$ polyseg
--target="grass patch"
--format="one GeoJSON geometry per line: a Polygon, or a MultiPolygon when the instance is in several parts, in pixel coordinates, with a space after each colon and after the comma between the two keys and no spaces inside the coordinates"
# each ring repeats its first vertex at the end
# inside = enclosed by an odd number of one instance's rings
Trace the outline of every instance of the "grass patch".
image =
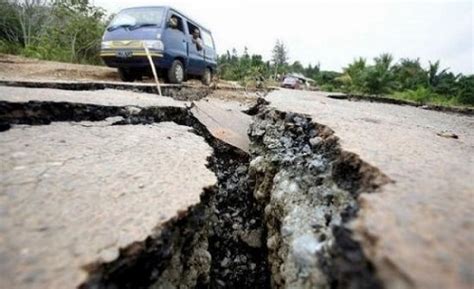
{"type": "Polygon", "coordinates": [[[19,52],[23,49],[21,46],[21,45],[11,42],[3,41],[5,40],[0,39],[0,53],[7,54],[19,54],[19,52]]]}
{"type": "Polygon", "coordinates": [[[451,107],[452,106],[456,106],[473,107],[473,105],[469,103],[470,101],[467,102],[457,96],[447,96],[438,94],[431,91],[429,88],[420,87],[415,90],[408,90],[401,92],[396,92],[388,96],[392,98],[411,101],[420,104],[427,104],[445,106],[451,107]]]}

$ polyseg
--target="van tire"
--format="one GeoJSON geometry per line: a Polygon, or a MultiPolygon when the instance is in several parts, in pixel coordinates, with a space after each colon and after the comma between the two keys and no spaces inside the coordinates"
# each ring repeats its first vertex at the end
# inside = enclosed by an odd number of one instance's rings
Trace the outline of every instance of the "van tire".
{"type": "Polygon", "coordinates": [[[131,82],[135,81],[136,78],[134,74],[131,70],[123,68],[119,68],[118,71],[120,79],[125,82],[131,82]]]}
{"type": "Polygon", "coordinates": [[[204,85],[209,86],[211,85],[212,79],[212,71],[208,68],[206,68],[203,75],[202,76],[201,80],[204,85]]]}
{"type": "Polygon", "coordinates": [[[174,60],[169,70],[168,71],[168,79],[170,83],[179,84],[181,84],[184,80],[185,76],[184,67],[180,60],[174,60]]]}

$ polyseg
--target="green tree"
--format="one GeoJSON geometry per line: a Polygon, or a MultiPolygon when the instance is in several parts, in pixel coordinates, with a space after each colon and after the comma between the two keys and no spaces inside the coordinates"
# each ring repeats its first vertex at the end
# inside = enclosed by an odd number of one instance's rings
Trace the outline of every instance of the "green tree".
{"type": "Polygon", "coordinates": [[[288,65],[289,56],[288,55],[288,51],[285,45],[281,40],[277,40],[273,48],[272,53],[272,62],[274,66],[275,74],[279,73],[283,73],[286,72],[286,69],[288,65]]]}
{"type": "Polygon", "coordinates": [[[365,92],[372,94],[384,94],[388,93],[395,88],[395,83],[393,74],[392,69],[393,56],[387,53],[383,53],[378,57],[374,58],[375,65],[371,66],[367,68],[364,74],[364,83],[363,85],[365,92]]]}
{"type": "Polygon", "coordinates": [[[399,90],[414,89],[418,87],[428,87],[428,74],[421,66],[419,58],[415,59],[403,58],[393,68],[394,77],[397,82],[398,88],[399,90]]]}
{"type": "MultiPolygon", "coordinates": [[[[63,23],[59,25],[50,26],[47,32],[47,37],[42,37],[42,46],[47,47],[52,44],[61,47],[56,53],[63,53],[65,59],[62,60],[73,62],[81,62],[82,59],[86,59],[90,62],[99,63],[100,59],[98,56],[100,45],[101,37],[105,28],[105,11],[90,4],[89,0],[56,0],[53,4],[52,16],[54,17],[56,23],[63,23]]],[[[54,51],[54,47],[48,47],[54,51]]]]}
{"type": "Polygon", "coordinates": [[[443,78],[445,77],[448,71],[448,69],[444,69],[440,70],[440,62],[439,60],[433,63],[429,61],[429,67],[427,73],[428,80],[428,84],[432,89],[438,86],[443,78]]]}
{"type": "Polygon", "coordinates": [[[99,52],[101,37],[105,28],[105,11],[93,5],[87,0],[28,0],[16,1],[0,0],[0,25],[1,29],[0,36],[0,50],[4,52],[12,52],[11,47],[17,47],[15,52],[25,55],[45,59],[73,62],[100,63],[99,52]]]}
{"type": "Polygon", "coordinates": [[[50,23],[50,6],[48,5],[49,1],[43,0],[26,0],[20,1],[0,0],[0,28],[1,26],[0,38],[4,41],[8,41],[12,44],[21,45],[21,47],[27,47],[35,44],[36,40],[45,33],[45,29],[50,23]]]}
{"type": "Polygon", "coordinates": [[[313,66],[310,63],[305,69],[305,74],[306,76],[315,80],[316,80],[320,72],[320,63],[318,62],[317,64],[313,66]]]}
{"type": "Polygon", "coordinates": [[[364,91],[364,79],[366,71],[366,59],[359,57],[353,61],[353,62],[343,69],[343,75],[342,75],[336,79],[343,85],[343,89],[348,92],[360,92],[364,91]]]}
{"type": "Polygon", "coordinates": [[[20,25],[22,43],[24,47],[28,47],[34,44],[37,39],[42,36],[46,33],[46,29],[50,24],[50,13],[51,9],[49,5],[48,6],[49,1],[43,0],[24,0],[22,1],[14,1],[18,7],[16,10],[16,16],[20,25]]]}
{"type": "Polygon", "coordinates": [[[17,10],[20,9],[16,3],[5,0],[0,0],[0,40],[7,42],[14,42],[18,43],[22,42],[22,36],[21,27],[19,19],[17,15],[17,10]]]}
{"type": "Polygon", "coordinates": [[[333,91],[333,90],[341,88],[341,84],[337,79],[343,74],[333,71],[320,71],[315,79],[316,83],[321,86],[326,90],[333,91]]]}
{"type": "Polygon", "coordinates": [[[453,96],[457,94],[458,90],[458,81],[461,76],[460,74],[456,75],[451,72],[446,72],[444,73],[439,75],[439,78],[436,85],[432,87],[432,90],[437,93],[442,95],[449,96],[453,96]]]}
{"type": "Polygon", "coordinates": [[[471,76],[461,76],[458,80],[457,86],[458,90],[457,95],[458,100],[461,104],[474,105],[474,75],[469,75],[471,76]]]}
{"type": "Polygon", "coordinates": [[[218,57],[218,74],[221,79],[246,82],[257,80],[261,81],[263,79],[270,77],[270,62],[264,62],[261,55],[254,54],[250,55],[249,51],[245,47],[243,54],[239,55],[236,49],[232,49],[232,55],[229,51],[225,54],[218,57]]]}
{"type": "Polygon", "coordinates": [[[291,72],[300,73],[305,73],[305,70],[302,64],[298,61],[294,61],[292,65],[290,67],[291,72]]]}

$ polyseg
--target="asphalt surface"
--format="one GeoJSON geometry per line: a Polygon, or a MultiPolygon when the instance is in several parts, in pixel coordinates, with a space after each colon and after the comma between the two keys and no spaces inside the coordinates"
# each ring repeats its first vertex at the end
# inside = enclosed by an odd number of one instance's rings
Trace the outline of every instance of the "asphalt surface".
{"type": "Polygon", "coordinates": [[[226,142],[248,153],[249,151],[249,143],[250,141],[247,134],[247,131],[252,120],[251,116],[247,115],[242,112],[245,108],[234,102],[226,101],[222,101],[217,99],[209,100],[205,99],[194,103],[191,111],[196,118],[209,129],[213,136],[226,142]]]}
{"type": "Polygon", "coordinates": [[[474,117],[430,111],[407,106],[329,99],[325,93],[282,90],[269,94],[266,99],[278,110],[309,114],[315,122],[329,126],[340,139],[343,149],[357,154],[368,163],[378,168],[395,182],[385,186],[376,194],[363,194],[360,198],[362,205],[358,218],[353,225],[368,257],[373,261],[387,288],[472,288],[474,284],[474,179],[474,117]]]}
{"type": "Polygon", "coordinates": [[[181,108],[192,107],[191,112],[201,123],[205,125],[212,135],[244,151],[248,151],[249,142],[247,131],[251,117],[241,112],[249,107],[235,101],[226,101],[218,99],[207,100],[202,100],[194,103],[187,101],[178,101],[168,97],[162,97],[152,94],[110,89],[101,90],[85,91],[64,90],[43,88],[31,88],[0,86],[0,101],[14,102],[21,103],[32,101],[49,102],[67,102],[108,106],[136,107],[140,108],[159,107],[174,107],[181,108]]]}
{"type": "Polygon", "coordinates": [[[96,261],[111,261],[118,257],[118,250],[154,234],[157,225],[176,216],[178,211],[186,211],[188,207],[199,202],[203,188],[216,184],[215,174],[206,168],[207,159],[213,152],[203,138],[189,132],[189,128],[171,123],[143,125],[110,126],[111,122],[83,122],[79,123],[56,123],[46,126],[18,126],[0,135],[0,211],[1,215],[0,238],[0,277],[3,288],[75,288],[85,280],[86,274],[81,267],[96,261]]]}
{"type": "MultiPolygon", "coordinates": [[[[185,127],[170,123],[129,126],[110,126],[114,120],[100,122],[56,123],[46,126],[16,126],[0,135],[0,279],[4,288],[73,288],[87,277],[81,267],[97,260],[113,260],[117,255],[118,249],[154,233],[157,226],[198,201],[203,188],[215,184],[215,176],[205,166],[212,151],[205,141],[185,127]]],[[[368,257],[374,264],[387,288],[472,288],[474,284],[474,133],[474,117],[425,110],[415,107],[331,99],[325,93],[282,90],[270,93],[266,99],[278,110],[308,114],[313,120],[334,130],[345,150],[356,153],[365,161],[378,168],[394,181],[375,194],[361,194],[361,211],[352,226],[368,257]]],[[[244,151],[248,150],[247,128],[251,118],[240,111],[244,109],[239,103],[211,98],[194,103],[177,101],[170,98],[118,90],[80,91],[22,88],[0,86],[0,101],[17,102],[40,101],[86,103],[106,106],[161,107],[190,108],[191,113],[216,137],[244,151]]]]}
{"type": "MultiPolygon", "coordinates": [[[[117,258],[119,249],[153,235],[161,224],[174,218],[181,211],[185,211],[191,206],[197,204],[204,189],[216,184],[216,177],[206,166],[213,151],[203,138],[193,133],[191,128],[170,123],[111,126],[121,117],[99,122],[56,122],[43,126],[28,126],[20,125],[0,134],[0,279],[4,288],[75,288],[83,282],[87,276],[82,267],[97,261],[108,262],[117,258]]],[[[78,91],[0,86],[0,101],[23,103],[31,101],[50,102],[65,102],[109,106],[132,107],[139,109],[153,107],[174,107],[184,109],[191,106],[191,102],[183,102],[150,94],[116,90],[78,91]]],[[[250,117],[236,110],[229,117],[225,117],[231,110],[223,105],[200,102],[193,109],[195,116],[217,137],[244,150],[249,147],[246,132],[250,117]]]]}
{"type": "Polygon", "coordinates": [[[18,87],[0,86],[0,101],[17,102],[41,101],[83,103],[107,106],[135,106],[140,107],[161,106],[185,107],[187,102],[176,101],[168,97],[159,97],[156,95],[144,93],[138,93],[130,91],[108,89],[102,90],[81,91],[52,89],[44,88],[28,88],[18,87]]]}

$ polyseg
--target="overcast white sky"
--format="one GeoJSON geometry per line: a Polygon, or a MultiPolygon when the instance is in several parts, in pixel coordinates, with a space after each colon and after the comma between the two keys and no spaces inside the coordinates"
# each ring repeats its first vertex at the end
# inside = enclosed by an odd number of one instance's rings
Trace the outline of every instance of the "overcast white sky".
{"type": "Polygon", "coordinates": [[[308,0],[136,0],[94,0],[95,4],[104,8],[112,14],[126,7],[148,5],[170,5],[212,30],[219,54],[236,47],[240,53],[246,45],[251,53],[258,53],[269,59],[276,39],[282,39],[286,44],[290,53],[290,62],[298,60],[304,64],[321,62],[321,69],[339,71],[356,57],[360,56],[371,59],[383,52],[392,53],[396,59],[407,57],[413,58],[420,57],[422,64],[426,66],[429,60],[441,60],[442,67],[449,67],[453,72],[474,73],[474,55],[473,41],[474,37],[473,20],[474,9],[472,0],[392,1],[350,1],[336,0],[330,1],[308,0]]]}

